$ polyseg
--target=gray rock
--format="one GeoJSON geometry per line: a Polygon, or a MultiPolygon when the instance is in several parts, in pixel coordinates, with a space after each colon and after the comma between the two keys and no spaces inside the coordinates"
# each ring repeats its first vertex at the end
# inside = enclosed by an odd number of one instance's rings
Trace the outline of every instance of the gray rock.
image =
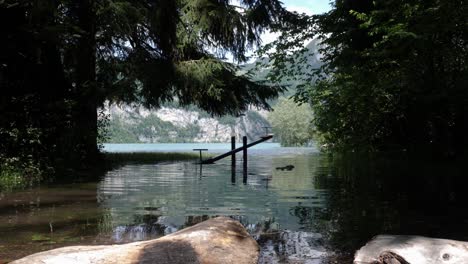
{"type": "Polygon", "coordinates": [[[369,263],[376,264],[387,263],[404,264],[408,263],[413,264],[436,264],[440,263],[447,264],[464,264],[468,263],[468,242],[459,241],[444,239],[438,239],[419,236],[389,235],[380,235],[375,237],[355,254],[354,264],[361,264],[369,263]]]}
{"type": "Polygon", "coordinates": [[[255,240],[251,237],[240,223],[229,218],[219,217],[201,223],[164,237],[158,239],[121,245],[99,246],[77,246],[60,248],[31,255],[13,262],[12,264],[109,264],[151,263],[166,264],[190,263],[211,264],[219,263],[253,264],[258,263],[259,247],[255,240]]]}

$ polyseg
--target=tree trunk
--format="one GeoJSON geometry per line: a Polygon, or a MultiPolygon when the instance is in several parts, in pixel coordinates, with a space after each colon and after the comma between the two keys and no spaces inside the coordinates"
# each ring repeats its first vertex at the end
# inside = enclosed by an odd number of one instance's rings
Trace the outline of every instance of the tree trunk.
{"type": "Polygon", "coordinates": [[[83,33],[80,38],[78,45],[77,60],[77,105],[75,114],[76,132],[78,139],[78,149],[81,153],[81,160],[88,164],[94,161],[98,154],[97,141],[97,135],[98,131],[97,124],[97,102],[96,79],[96,34],[95,17],[93,0],[81,0],[77,11],[78,15],[78,23],[83,33]]]}

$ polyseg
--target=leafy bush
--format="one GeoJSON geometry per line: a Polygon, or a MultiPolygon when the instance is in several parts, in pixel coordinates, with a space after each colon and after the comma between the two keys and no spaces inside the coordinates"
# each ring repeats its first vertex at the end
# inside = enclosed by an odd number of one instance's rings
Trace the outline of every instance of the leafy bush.
{"type": "Polygon", "coordinates": [[[20,170],[17,169],[6,165],[2,165],[1,167],[0,165],[0,190],[9,190],[21,188],[27,187],[28,183],[23,175],[20,170]]]}
{"type": "Polygon", "coordinates": [[[307,105],[297,105],[292,99],[280,98],[276,106],[274,107],[274,111],[269,114],[268,118],[272,126],[273,132],[283,146],[303,146],[308,144],[312,138],[312,121],[313,117],[311,108],[307,105]]]}

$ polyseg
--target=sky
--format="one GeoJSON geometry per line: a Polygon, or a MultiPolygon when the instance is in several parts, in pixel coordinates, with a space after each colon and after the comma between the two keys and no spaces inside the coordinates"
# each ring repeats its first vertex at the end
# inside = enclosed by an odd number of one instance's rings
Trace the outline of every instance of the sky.
{"type": "MultiPolygon", "coordinates": [[[[282,0],[283,3],[287,10],[291,11],[295,11],[299,13],[305,13],[310,15],[323,13],[328,11],[331,9],[330,0],[282,0]]],[[[273,41],[277,38],[278,34],[274,34],[267,32],[262,35],[262,39],[263,45],[273,41]]]]}
{"type": "MultiPolygon", "coordinates": [[[[305,13],[310,15],[323,13],[331,10],[330,1],[334,0],[281,0],[281,1],[288,11],[295,11],[299,13],[305,13]]],[[[262,44],[266,44],[271,42],[275,40],[280,34],[274,34],[269,32],[265,32],[261,37],[262,41],[262,44]]],[[[226,58],[226,61],[237,63],[233,59],[232,54],[227,53],[229,54],[225,54],[226,58]]],[[[248,52],[246,56],[251,56],[248,62],[253,62],[256,58],[251,55],[254,53],[252,52],[248,52]]],[[[232,3],[239,5],[239,0],[233,0],[232,3]]]]}
{"type": "Polygon", "coordinates": [[[282,0],[283,3],[286,8],[291,11],[296,11],[300,13],[314,14],[318,14],[323,13],[330,10],[331,9],[330,2],[329,0],[282,0]]]}

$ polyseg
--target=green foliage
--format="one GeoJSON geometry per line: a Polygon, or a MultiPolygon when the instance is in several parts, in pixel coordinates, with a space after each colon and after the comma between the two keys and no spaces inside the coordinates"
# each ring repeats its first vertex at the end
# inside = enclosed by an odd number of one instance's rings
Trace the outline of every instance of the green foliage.
{"type": "Polygon", "coordinates": [[[9,190],[21,188],[26,187],[28,184],[20,171],[12,167],[3,165],[4,166],[0,166],[0,190],[9,190]]]}
{"type": "Polygon", "coordinates": [[[101,144],[108,142],[110,136],[109,135],[109,122],[110,124],[109,116],[105,113],[104,109],[99,109],[98,111],[97,126],[98,130],[97,137],[98,148],[101,150],[104,146],[101,144]]]}
{"type": "Polygon", "coordinates": [[[276,21],[283,9],[277,0],[261,1],[241,1],[240,8],[227,3],[208,0],[194,0],[172,1],[166,0],[154,5],[146,5],[144,1],[136,3],[125,1],[108,1],[104,8],[100,7],[102,20],[96,25],[105,26],[105,32],[110,31],[108,36],[97,39],[98,43],[102,39],[105,52],[97,58],[99,68],[104,70],[97,72],[99,78],[102,73],[104,91],[109,91],[107,98],[114,101],[133,102],[140,102],[149,107],[158,107],[175,99],[180,105],[187,106],[193,104],[215,115],[236,114],[245,110],[249,104],[261,107],[268,108],[267,100],[275,97],[283,90],[279,87],[267,87],[249,80],[249,76],[237,74],[238,70],[237,66],[218,60],[227,52],[232,53],[237,61],[246,61],[245,52],[255,46],[261,33],[271,22],[276,21]],[[119,27],[115,29],[113,23],[117,23],[119,27]],[[115,32],[111,30],[124,30],[124,32],[115,32]],[[119,22],[114,21],[116,14],[119,22]],[[216,56],[212,55],[213,49],[216,56]]]}
{"type": "Polygon", "coordinates": [[[208,57],[203,59],[180,62],[176,69],[178,78],[174,84],[179,90],[178,102],[182,105],[188,105],[193,104],[213,115],[237,115],[247,110],[249,106],[253,106],[266,109],[270,109],[268,101],[278,96],[284,89],[279,86],[275,88],[248,80],[249,76],[241,75],[236,75],[240,67],[208,57]]]}
{"type": "Polygon", "coordinates": [[[226,51],[231,52],[238,61],[246,61],[245,53],[253,46],[259,43],[261,34],[270,24],[279,20],[279,16],[284,10],[279,1],[263,0],[245,0],[239,1],[239,5],[235,5],[227,1],[197,0],[181,0],[180,5],[183,16],[182,30],[184,31],[182,45],[188,44],[192,45],[201,38],[206,45],[215,48],[217,53],[223,56],[226,51]]]}
{"type": "Polygon", "coordinates": [[[218,59],[227,52],[232,53],[237,61],[246,61],[245,53],[256,46],[260,35],[272,23],[278,21],[283,9],[278,0],[253,0],[240,1],[239,8],[225,1],[193,0],[130,1],[126,0],[40,1],[0,0],[0,29],[4,41],[0,41],[0,84],[3,93],[0,102],[0,163],[12,158],[17,159],[19,165],[32,161],[35,168],[42,170],[51,166],[57,169],[88,169],[99,162],[98,143],[105,141],[106,133],[102,129],[107,121],[95,111],[106,101],[140,103],[150,107],[156,107],[175,101],[183,105],[196,105],[213,115],[234,114],[242,112],[250,105],[269,109],[268,101],[284,90],[280,87],[270,87],[251,81],[247,75],[238,75],[238,67],[218,59]]]}
{"type": "Polygon", "coordinates": [[[318,38],[323,42],[322,51],[324,65],[312,75],[320,81],[314,86],[311,78],[303,78],[303,85],[299,87],[295,99],[302,102],[311,103],[315,114],[314,124],[326,143],[338,149],[397,150],[420,151],[441,155],[464,155],[468,146],[466,135],[468,131],[467,121],[468,83],[467,43],[468,35],[467,18],[468,6],[462,1],[417,1],[364,1],[336,0],[332,10],[324,15],[291,17],[288,22],[277,26],[284,35],[276,42],[277,52],[274,57],[276,65],[275,78],[290,74],[300,77],[305,68],[301,66],[297,69],[286,69],[284,65],[304,54],[301,44],[313,38],[318,38]],[[291,56],[293,50],[298,50],[297,56],[291,56]]]}
{"type": "Polygon", "coordinates": [[[51,238],[45,235],[41,234],[33,234],[31,237],[31,241],[38,242],[51,241],[51,238]]]}
{"type": "Polygon", "coordinates": [[[108,138],[106,143],[134,143],[139,142],[139,141],[135,134],[133,134],[129,127],[126,126],[120,118],[116,117],[116,118],[111,119],[107,128],[108,132],[108,138]]]}
{"type": "Polygon", "coordinates": [[[282,146],[303,146],[311,142],[313,129],[312,126],[312,120],[313,116],[312,111],[309,106],[305,104],[299,105],[292,100],[293,99],[280,98],[278,102],[275,106],[274,111],[269,114],[268,119],[271,122],[272,128],[276,138],[278,138],[282,146]]]}

